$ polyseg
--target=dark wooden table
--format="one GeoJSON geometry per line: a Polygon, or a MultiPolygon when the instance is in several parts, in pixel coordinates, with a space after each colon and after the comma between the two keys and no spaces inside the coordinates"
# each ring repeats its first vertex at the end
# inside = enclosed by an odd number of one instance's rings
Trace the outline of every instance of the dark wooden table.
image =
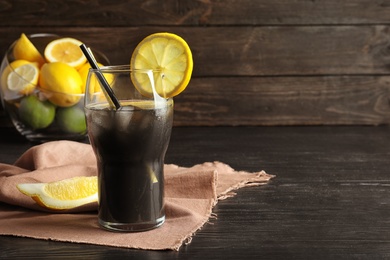
{"type": "MultiPolygon", "coordinates": [[[[383,259],[390,258],[390,129],[384,126],[376,127],[352,126],[324,126],[306,127],[203,127],[174,128],[166,162],[189,166],[199,163],[216,160],[224,162],[239,170],[256,171],[262,169],[277,176],[267,186],[246,188],[239,190],[237,196],[221,202],[213,209],[219,218],[206,225],[194,236],[191,244],[182,247],[179,252],[169,251],[147,251],[68,243],[4,236],[0,236],[0,258],[11,259],[35,258],[40,259],[123,259],[127,258],[142,259],[356,259],[383,259]]],[[[0,129],[0,158],[2,163],[11,163],[31,145],[7,129],[0,129]]]]}

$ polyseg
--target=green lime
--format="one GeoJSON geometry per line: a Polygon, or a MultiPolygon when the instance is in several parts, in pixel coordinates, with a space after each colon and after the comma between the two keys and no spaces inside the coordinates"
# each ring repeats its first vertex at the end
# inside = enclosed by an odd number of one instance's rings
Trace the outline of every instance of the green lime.
{"type": "Polygon", "coordinates": [[[58,108],[57,113],[57,122],[61,129],[67,132],[72,133],[84,133],[86,130],[86,122],[85,115],[83,109],[82,109],[76,105],[77,106],[58,108]]]}
{"type": "Polygon", "coordinates": [[[31,95],[23,98],[20,103],[19,110],[19,116],[22,122],[28,125],[34,129],[42,129],[47,127],[53,122],[55,115],[55,106],[48,101],[40,101],[35,95],[31,95]]]}

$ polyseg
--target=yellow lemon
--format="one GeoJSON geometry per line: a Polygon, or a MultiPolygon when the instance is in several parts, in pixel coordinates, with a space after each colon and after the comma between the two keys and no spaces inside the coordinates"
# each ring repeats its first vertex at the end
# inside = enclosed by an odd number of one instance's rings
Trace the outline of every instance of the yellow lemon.
{"type": "MultiPolygon", "coordinates": [[[[178,35],[170,33],[156,33],[148,36],[139,43],[133,53],[130,62],[130,66],[135,69],[151,69],[155,70],[154,77],[156,91],[161,96],[166,98],[175,96],[181,93],[187,86],[190,80],[193,68],[192,53],[187,43],[178,35]]],[[[132,77],[133,82],[142,95],[151,96],[153,93],[151,84],[147,75],[140,73],[134,73],[132,77]]]]}
{"type": "Polygon", "coordinates": [[[89,177],[83,177],[76,177],[55,182],[47,183],[28,183],[18,184],[17,187],[23,194],[29,196],[41,206],[48,209],[57,210],[62,210],[75,208],[90,203],[97,202],[98,198],[97,183],[97,176],[89,177]]]}
{"type": "MultiPolygon", "coordinates": [[[[26,60],[16,60],[12,62],[5,68],[5,69],[2,74],[1,80],[2,84],[6,83],[9,73],[13,70],[22,65],[30,63],[32,63],[26,60]]],[[[37,64],[36,62],[35,64],[37,64]]]]}
{"type": "Polygon", "coordinates": [[[48,99],[54,104],[61,107],[68,107],[78,103],[82,96],[82,80],[80,75],[76,69],[62,62],[55,62],[53,63],[47,63],[42,66],[41,71],[41,75],[39,79],[39,84],[42,90],[47,96],[48,99]]]}
{"type": "MultiPolygon", "coordinates": [[[[26,64],[31,63],[31,62],[24,60],[16,60],[12,62],[4,69],[4,70],[1,76],[1,87],[3,91],[4,95],[4,98],[7,100],[15,98],[20,96],[20,93],[16,93],[9,90],[8,87],[7,83],[8,75],[15,69],[21,66],[26,64]]],[[[37,66],[38,66],[38,63],[32,63],[37,66]]]]}
{"type": "Polygon", "coordinates": [[[28,63],[16,67],[14,70],[11,70],[7,77],[7,88],[11,91],[23,95],[27,95],[33,92],[38,83],[39,73],[39,69],[36,63],[28,63]]]}
{"type": "MultiPolygon", "coordinates": [[[[85,91],[87,81],[88,75],[89,70],[91,67],[89,63],[85,63],[78,71],[81,77],[83,83],[83,87],[82,89],[84,93],[85,91]]],[[[98,84],[100,84],[99,83],[96,78],[91,78],[91,81],[89,86],[90,92],[96,93],[97,92],[101,91],[101,90],[98,84]]],[[[112,84],[114,78],[112,74],[103,74],[109,84],[112,84]]],[[[103,67],[104,65],[100,63],[98,63],[99,68],[100,67],[103,67]]]]}
{"type": "Polygon", "coordinates": [[[79,47],[82,43],[82,42],[76,39],[72,38],[61,38],[51,41],[46,47],[44,51],[44,56],[48,62],[62,62],[67,64],[78,69],[87,62],[86,58],[79,47]]]}
{"type": "Polygon", "coordinates": [[[39,66],[39,67],[43,65],[45,61],[41,54],[40,53],[34,45],[24,33],[22,33],[20,37],[16,42],[14,47],[13,48],[13,54],[16,60],[26,60],[32,62],[37,62],[39,66]]]}

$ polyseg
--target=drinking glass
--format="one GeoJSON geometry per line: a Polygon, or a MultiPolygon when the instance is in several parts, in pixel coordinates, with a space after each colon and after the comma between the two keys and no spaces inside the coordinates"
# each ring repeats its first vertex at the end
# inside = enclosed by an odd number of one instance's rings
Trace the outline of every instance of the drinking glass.
{"type": "Polygon", "coordinates": [[[105,229],[117,231],[142,231],[152,229],[162,225],[165,220],[164,205],[164,158],[170,139],[173,117],[173,100],[160,97],[156,92],[154,86],[154,78],[161,75],[151,70],[133,70],[128,66],[108,66],[99,70],[90,69],[85,94],[85,109],[89,139],[97,159],[99,200],[98,215],[99,224],[105,229]],[[99,72],[103,74],[120,104],[120,108],[114,107],[109,97],[105,94],[98,77],[99,72]],[[152,95],[144,96],[140,93],[139,88],[152,88],[152,95]],[[134,77],[144,79],[143,84],[133,85],[134,77]]]}

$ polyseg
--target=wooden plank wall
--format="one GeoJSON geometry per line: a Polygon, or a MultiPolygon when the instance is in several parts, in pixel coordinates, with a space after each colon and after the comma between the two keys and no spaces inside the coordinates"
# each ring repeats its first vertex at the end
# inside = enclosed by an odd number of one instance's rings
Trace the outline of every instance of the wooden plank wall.
{"type": "Polygon", "coordinates": [[[78,38],[107,54],[113,64],[127,64],[134,48],[141,39],[154,32],[167,31],[181,35],[191,46],[194,57],[194,68],[193,77],[187,90],[175,99],[175,126],[258,125],[370,125],[387,124],[390,119],[389,93],[390,89],[390,0],[297,0],[293,1],[275,0],[126,0],[0,0],[0,52],[4,54],[8,45],[23,32],[28,33],[49,32],[78,38]]]}

